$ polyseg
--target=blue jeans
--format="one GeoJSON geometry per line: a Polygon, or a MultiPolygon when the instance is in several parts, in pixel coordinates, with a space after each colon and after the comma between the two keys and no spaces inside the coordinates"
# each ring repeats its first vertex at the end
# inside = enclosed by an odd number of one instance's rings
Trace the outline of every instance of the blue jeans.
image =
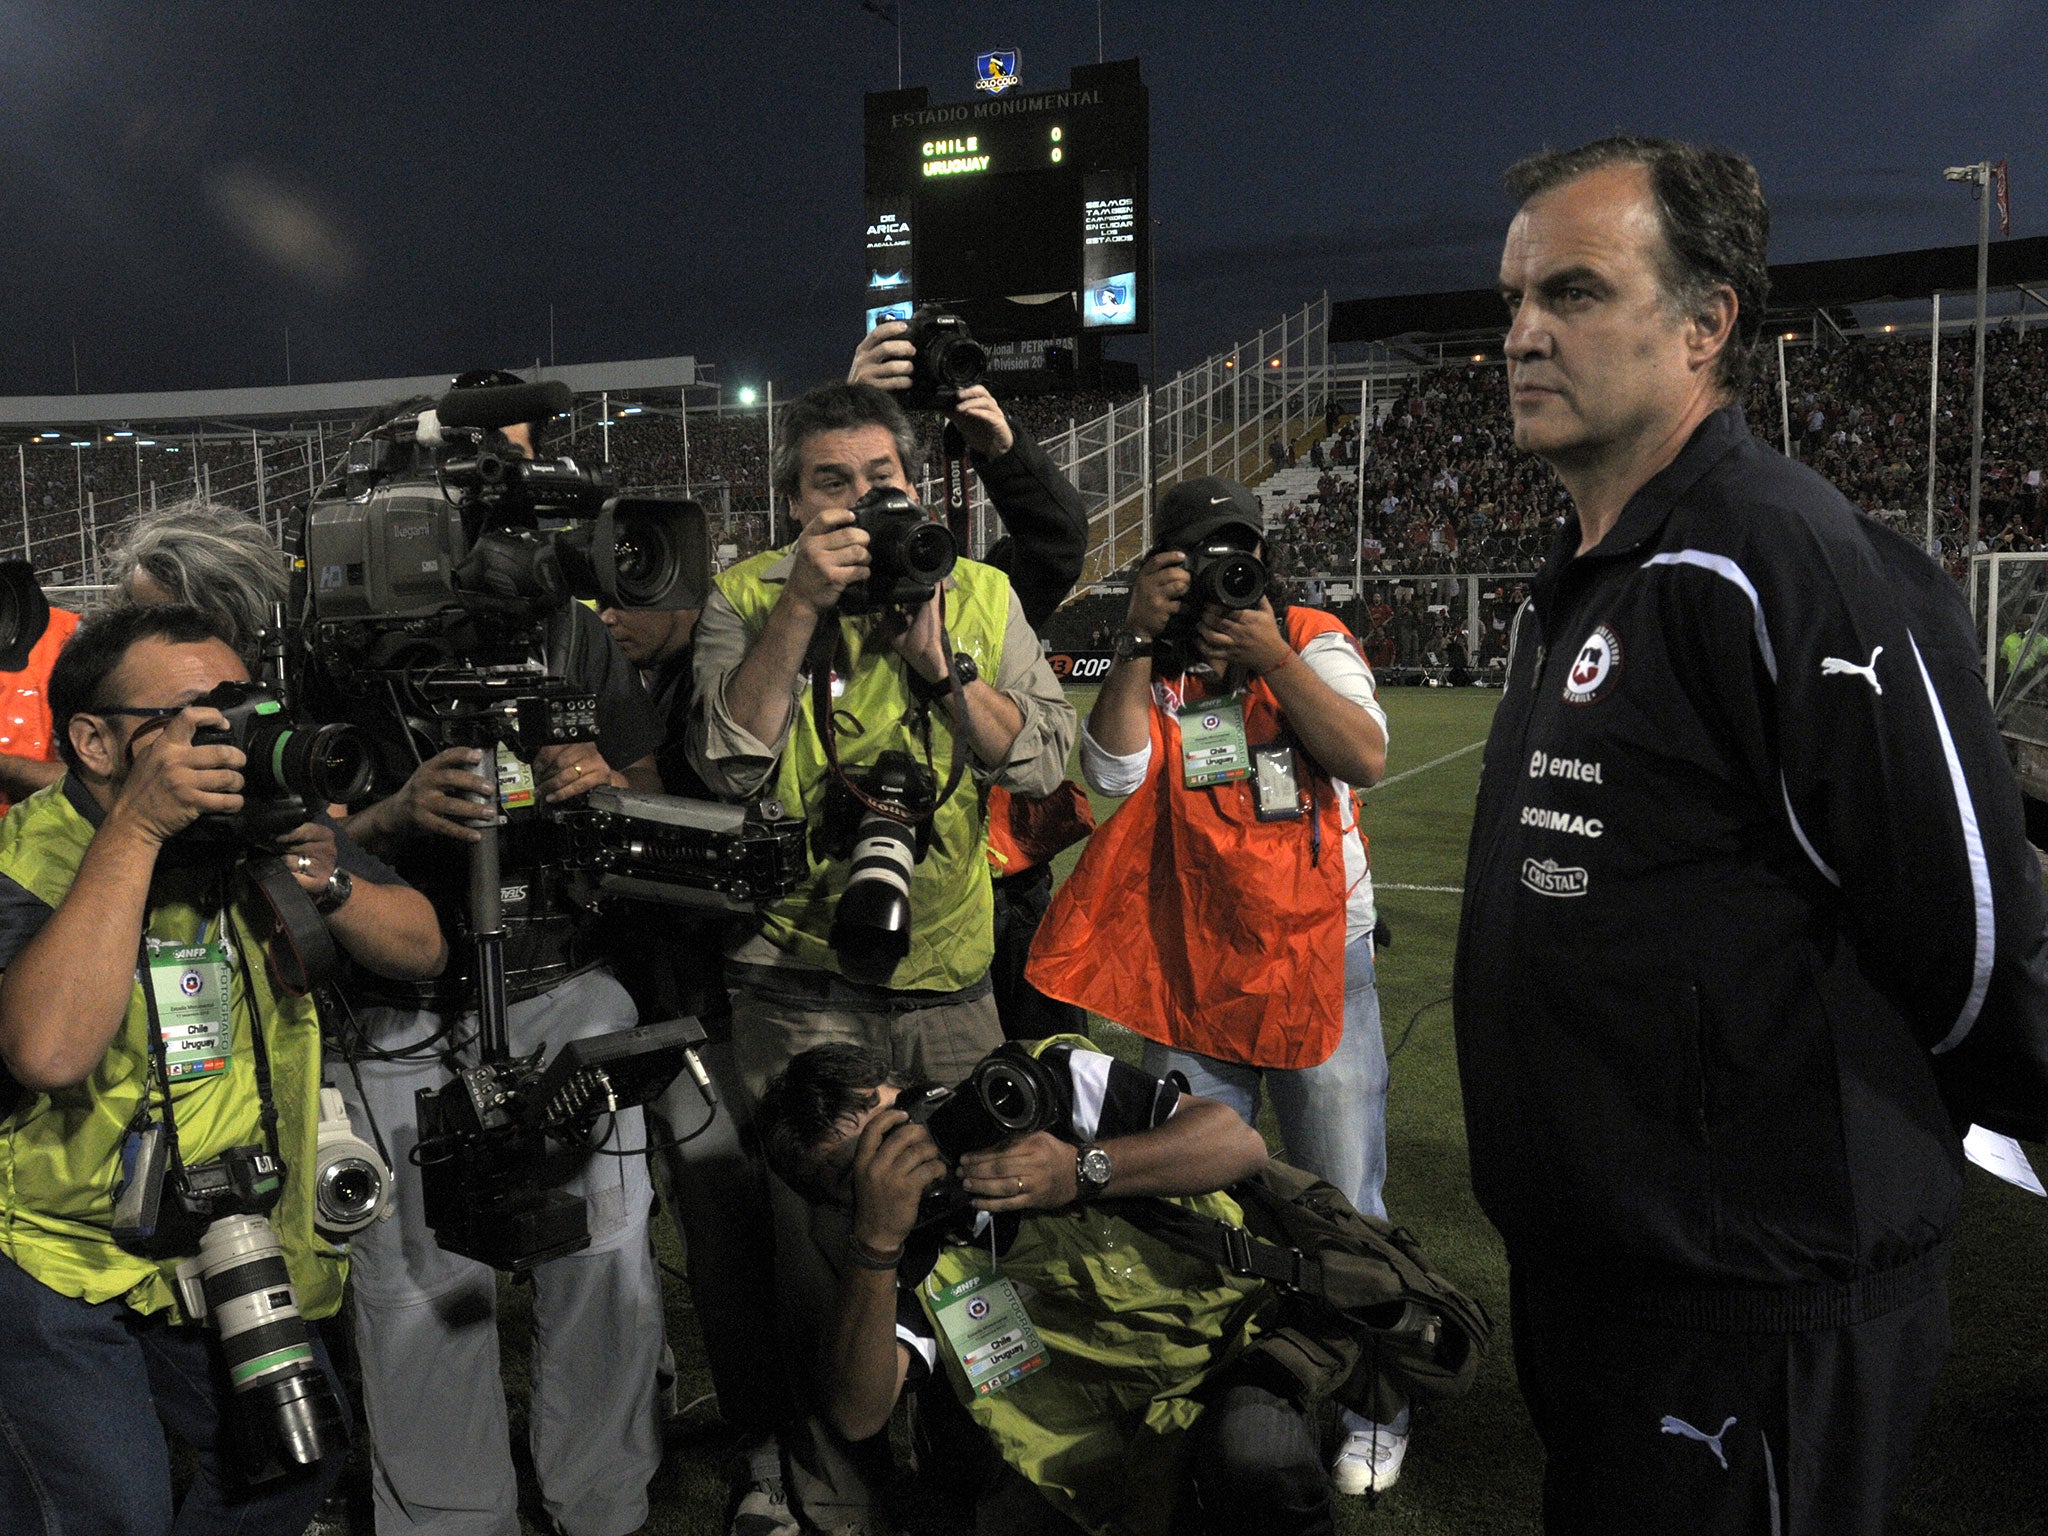
{"type": "Polygon", "coordinates": [[[1370,937],[1363,936],[1347,947],[1343,1037],[1328,1059],[1314,1067],[1274,1071],[1229,1062],[1148,1041],[1143,1054],[1144,1069],[1158,1077],[1176,1069],[1186,1077],[1191,1093],[1226,1103],[1250,1124],[1256,1124],[1262,1085],[1271,1098],[1287,1161],[1335,1186],[1364,1214],[1384,1218],[1385,1114],[1389,1079],[1370,937]]]}
{"type": "MultiPolygon", "coordinates": [[[[95,1304],[60,1295],[0,1255],[0,1528],[27,1536],[216,1536],[300,1536],[343,1467],[340,1455],[252,1488],[237,1478],[233,1421],[222,1413],[231,1398],[217,1350],[202,1327],[173,1325],[169,1314],[139,1315],[118,1300],[95,1304]],[[197,1451],[197,1471],[174,1521],[169,1433],[197,1451]]],[[[342,1394],[316,1327],[308,1325],[316,1357],[338,1397],[342,1394]]]]}

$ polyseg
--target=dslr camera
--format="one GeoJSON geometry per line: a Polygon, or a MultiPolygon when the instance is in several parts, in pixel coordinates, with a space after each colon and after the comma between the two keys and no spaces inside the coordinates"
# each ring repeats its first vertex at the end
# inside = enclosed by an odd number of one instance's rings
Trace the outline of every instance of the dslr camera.
{"type": "Polygon", "coordinates": [[[1070,1094],[1060,1075],[1014,1041],[997,1049],[978,1063],[963,1082],[954,1087],[918,1082],[900,1092],[896,1106],[906,1111],[911,1122],[926,1126],[948,1166],[948,1177],[926,1192],[920,1206],[918,1226],[946,1220],[967,1207],[972,1198],[959,1183],[958,1164],[963,1157],[1039,1131],[1052,1131],[1068,1123],[1071,1113],[1070,1094]]]}
{"type": "Polygon", "coordinates": [[[1179,548],[1185,557],[1191,585],[1159,637],[1167,653],[1161,664],[1170,670],[1194,660],[1197,652],[1197,633],[1203,613],[1211,606],[1226,610],[1244,610],[1257,607],[1266,594],[1270,583],[1267,568],[1256,555],[1233,542],[1227,533],[1218,533],[1190,544],[1163,548],[1179,548]]]}
{"type": "Polygon", "coordinates": [[[972,338],[964,318],[932,306],[921,306],[911,314],[905,339],[915,348],[910,387],[899,394],[899,402],[905,410],[939,410],[952,405],[962,390],[981,383],[989,367],[989,353],[972,338]]]}
{"type": "Polygon", "coordinates": [[[281,1195],[287,1170],[262,1146],[237,1146],[202,1164],[186,1167],[170,1150],[163,1124],[156,1122],[131,1135],[123,1151],[124,1179],[116,1193],[112,1234],[119,1247],[151,1259],[178,1258],[177,1293],[187,1319],[205,1323],[216,1333],[249,1447],[252,1479],[259,1481],[347,1450],[344,1412],[316,1361],[270,1215],[281,1195]]]}
{"type": "Polygon", "coordinates": [[[911,934],[910,888],[913,868],[928,852],[938,791],[934,776],[907,753],[890,749],[864,771],[851,769],[828,780],[823,814],[812,830],[812,852],[820,861],[853,861],[848,881],[838,901],[829,937],[842,970],[853,980],[884,986],[908,952],[911,934]]]}
{"type": "Polygon", "coordinates": [[[922,507],[901,490],[877,486],[853,505],[854,527],[869,535],[870,574],[843,589],[838,606],[841,615],[860,616],[890,608],[907,609],[923,605],[953,570],[958,560],[958,546],[951,531],[943,524],[930,519],[922,507]]]}
{"type": "Polygon", "coordinates": [[[297,722],[276,692],[258,683],[227,681],[195,701],[193,705],[216,709],[226,717],[226,725],[201,727],[193,733],[194,745],[232,746],[244,752],[242,809],[232,812],[202,812],[181,835],[194,841],[260,846],[311,819],[316,810],[361,799],[370,786],[370,752],[361,732],[347,724],[297,722]]]}

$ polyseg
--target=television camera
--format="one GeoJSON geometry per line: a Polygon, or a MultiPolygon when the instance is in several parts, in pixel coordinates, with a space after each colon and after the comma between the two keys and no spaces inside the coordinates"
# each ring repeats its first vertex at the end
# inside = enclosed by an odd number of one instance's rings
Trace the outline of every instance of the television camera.
{"type": "Polygon", "coordinates": [[[697,502],[620,494],[607,471],[531,456],[510,432],[568,409],[566,385],[511,383],[461,389],[396,409],[351,444],[343,466],[315,496],[290,547],[294,582],[282,666],[300,692],[356,722],[392,779],[448,746],[477,748],[481,777],[498,785],[498,817],[470,847],[467,912],[481,1059],[447,1085],[420,1093],[421,1164],[428,1220],[443,1247],[512,1270],[588,1245],[582,1201],[557,1190],[563,1160],[591,1155],[585,1137],[600,1116],[646,1102],[687,1066],[714,1114],[715,1101],[685,1020],[620,1032],[566,1047],[552,1060],[510,1057],[507,1028],[508,931],[522,960],[566,932],[572,946],[606,898],[628,897],[747,912],[794,887],[806,874],[802,826],[772,800],[749,809],[603,788],[559,809],[540,801],[531,765],[548,748],[597,739],[597,699],[570,679],[577,626],[559,620],[574,599],[643,610],[702,607],[710,589],[709,537],[697,502]]]}

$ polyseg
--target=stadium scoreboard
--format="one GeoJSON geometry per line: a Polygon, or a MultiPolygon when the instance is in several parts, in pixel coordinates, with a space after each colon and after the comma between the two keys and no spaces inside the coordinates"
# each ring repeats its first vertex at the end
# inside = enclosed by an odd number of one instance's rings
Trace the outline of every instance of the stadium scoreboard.
{"type": "Polygon", "coordinates": [[[869,327],[924,303],[968,308],[983,316],[996,303],[1005,318],[994,329],[1019,337],[1149,330],[1148,102],[1136,59],[1075,67],[1066,89],[933,105],[924,86],[865,97],[865,289],[869,327]]]}

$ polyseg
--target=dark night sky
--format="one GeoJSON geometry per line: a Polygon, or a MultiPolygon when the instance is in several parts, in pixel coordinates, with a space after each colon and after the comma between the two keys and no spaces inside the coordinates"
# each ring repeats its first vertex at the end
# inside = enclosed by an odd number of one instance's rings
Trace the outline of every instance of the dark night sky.
{"type": "MultiPolygon", "coordinates": [[[[896,30],[850,0],[580,4],[37,3],[0,0],[0,393],[69,393],[75,338],[87,391],[281,383],[286,326],[299,382],[526,363],[547,351],[550,302],[562,363],[694,352],[734,383],[772,376],[785,389],[838,373],[860,327],[861,93],[894,86],[896,30]]],[[[1716,140],[1756,159],[1775,209],[1774,259],[1812,259],[1974,239],[1970,195],[1939,180],[1943,165],[2011,155],[2015,236],[2048,232],[2048,101],[2038,0],[1960,0],[1939,4],[1271,4],[1104,0],[1105,56],[1140,58],[1151,94],[1161,362],[1172,367],[1219,348],[1328,288],[1334,298],[1489,283],[1507,217],[1498,172],[1521,153],[1622,128],[1716,140]]],[[[943,101],[968,99],[976,52],[1021,48],[1026,91],[1057,88],[1097,51],[1095,0],[903,0],[905,79],[943,101]]]]}

